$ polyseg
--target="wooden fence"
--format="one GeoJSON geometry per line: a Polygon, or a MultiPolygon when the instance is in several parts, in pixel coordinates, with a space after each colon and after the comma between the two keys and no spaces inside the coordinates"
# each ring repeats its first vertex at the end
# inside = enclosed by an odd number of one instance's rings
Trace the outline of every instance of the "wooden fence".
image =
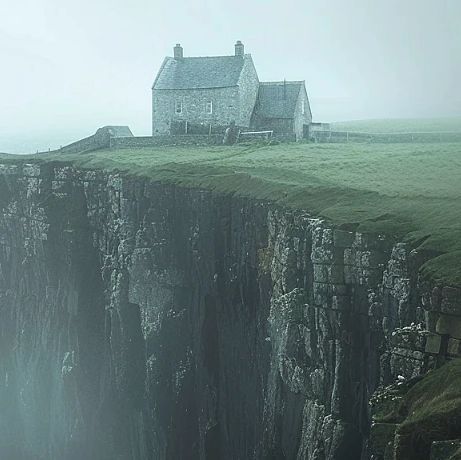
{"type": "Polygon", "coordinates": [[[376,143],[420,143],[461,142],[461,132],[416,132],[394,133],[371,133],[343,131],[319,131],[310,132],[310,139],[315,142],[330,143],[345,143],[349,142],[376,143]]]}

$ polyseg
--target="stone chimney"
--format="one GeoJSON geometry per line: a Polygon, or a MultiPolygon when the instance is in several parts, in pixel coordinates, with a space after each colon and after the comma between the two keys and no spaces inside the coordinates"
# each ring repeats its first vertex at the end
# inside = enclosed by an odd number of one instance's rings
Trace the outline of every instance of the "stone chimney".
{"type": "Polygon", "coordinates": [[[183,49],[181,45],[180,44],[176,44],[176,45],[174,48],[174,58],[177,59],[182,59],[183,57],[183,49]]]}
{"type": "Polygon", "coordinates": [[[244,46],[243,44],[240,40],[236,42],[235,47],[235,56],[244,56],[244,46]]]}

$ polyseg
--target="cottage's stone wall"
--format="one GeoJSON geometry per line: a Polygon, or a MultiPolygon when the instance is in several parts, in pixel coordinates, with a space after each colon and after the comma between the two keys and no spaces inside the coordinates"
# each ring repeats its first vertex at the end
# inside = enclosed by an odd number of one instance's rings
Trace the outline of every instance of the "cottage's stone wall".
{"type": "Polygon", "coordinates": [[[172,122],[182,122],[187,121],[193,123],[199,123],[215,125],[228,125],[231,120],[239,120],[240,110],[239,87],[203,89],[181,90],[153,90],[153,136],[170,134],[172,122]],[[183,109],[181,114],[175,113],[175,104],[178,100],[183,103],[183,109]],[[213,104],[213,114],[206,114],[206,104],[211,101],[213,104]]]}
{"type": "Polygon", "coordinates": [[[259,81],[255,67],[252,59],[248,55],[245,59],[244,66],[239,81],[239,93],[240,115],[236,121],[239,126],[248,127],[251,125],[251,121],[255,107],[259,88],[259,81]]]}
{"type": "Polygon", "coordinates": [[[294,131],[297,140],[304,139],[304,125],[309,125],[312,121],[312,116],[309,102],[307,92],[304,85],[303,85],[300,92],[296,106],[293,123],[294,125],[294,131]],[[304,103],[304,115],[303,112],[303,101],[304,103]]]}
{"type": "Polygon", "coordinates": [[[255,122],[254,128],[258,130],[272,130],[277,137],[281,134],[289,134],[294,133],[294,122],[292,118],[258,118],[256,124],[255,122]]]}
{"type": "Polygon", "coordinates": [[[171,134],[171,125],[175,122],[188,122],[196,124],[201,123],[205,125],[219,126],[228,125],[233,120],[238,126],[249,127],[256,100],[259,84],[257,73],[250,55],[246,55],[245,61],[239,81],[237,86],[220,88],[161,90],[152,90],[152,110],[153,116],[152,120],[153,136],[171,134]],[[175,102],[183,102],[182,114],[177,114],[175,110],[175,102]],[[207,113],[206,107],[208,102],[213,102],[213,110],[211,114],[207,113]]]}

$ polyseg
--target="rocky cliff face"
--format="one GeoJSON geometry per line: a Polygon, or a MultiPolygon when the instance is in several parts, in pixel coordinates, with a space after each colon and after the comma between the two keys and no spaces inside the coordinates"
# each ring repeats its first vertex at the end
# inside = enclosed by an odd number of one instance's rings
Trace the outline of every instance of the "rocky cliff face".
{"type": "Polygon", "coordinates": [[[378,387],[417,376],[448,355],[457,355],[461,328],[456,303],[460,293],[450,288],[439,289],[418,281],[418,269],[425,257],[403,244],[378,235],[372,236],[336,229],[304,212],[280,209],[247,199],[96,171],[80,171],[60,165],[0,165],[0,459],[139,459],[284,459],[335,460],[383,458],[388,444],[370,441],[370,398],[378,387]]]}

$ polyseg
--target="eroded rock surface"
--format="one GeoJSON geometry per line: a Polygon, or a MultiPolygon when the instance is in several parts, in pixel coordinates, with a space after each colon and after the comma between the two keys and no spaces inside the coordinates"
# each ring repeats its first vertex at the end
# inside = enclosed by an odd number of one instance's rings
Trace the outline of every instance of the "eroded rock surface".
{"type": "Polygon", "coordinates": [[[424,260],[406,245],[379,235],[372,236],[336,229],[304,212],[278,209],[267,203],[236,197],[95,171],[80,171],[60,165],[4,165],[0,169],[0,457],[15,459],[153,459],[281,459],[338,460],[383,458],[386,442],[374,452],[370,438],[370,398],[378,388],[417,376],[447,357],[459,355],[461,339],[460,295],[456,290],[431,286],[418,280],[418,267],[424,260]]]}

